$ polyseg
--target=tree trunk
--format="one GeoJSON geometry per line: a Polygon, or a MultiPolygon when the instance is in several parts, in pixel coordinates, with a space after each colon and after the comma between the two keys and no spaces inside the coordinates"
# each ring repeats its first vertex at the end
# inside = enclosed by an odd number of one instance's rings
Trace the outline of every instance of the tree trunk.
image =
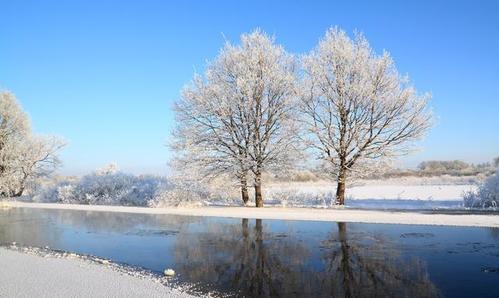
{"type": "Polygon", "coordinates": [[[337,182],[336,202],[337,205],[343,205],[345,204],[345,200],[346,180],[346,173],[344,169],[340,169],[340,171],[338,175],[337,182]]]}
{"type": "Polygon", "coordinates": [[[16,193],[15,191],[12,195],[12,197],[18,197],[22,196],[22,195],[24,191],[24,187],[20,188],[16,193]]]}
{"type": "Polygon", "coordinates": [[[261,173],[257,172],[255,176],[255,186],[254,184],[255,192],[255,199],[256,207],[263,207],[263,200],[261,184],[261,173]]]}
{"type": "Polygon", "coordinates": [[[351,257],[350,259],[349,249],[350,247],[347,241],[347,234],[346,223],[342,222],[337,222],[339,239],[341,246],[342,257],[341,262],[341,270],[343,277],[344,297],[349,298],[354,296],[352,291],[353,275],[352,269],[350,265],[351,257]]]}
{"type": "Polygon", "coordinates": [[[243,204],[246,206],[249,200],[249,195],[248,191],[247,182],[246,178],[242,178],[244,179],[241,179],[241,192],[243,204]]]}
{"type": "Polygon", "coordinates": [[[261,219],[255,219],[255,240],[257,251],[257,256],[255,272],[256,278],[256,293],[258,297],[269,296],[264,294],[264,281],[266,281],[265,268],[265,260],[266,258],[265,253],[265,249],[263,243],[263,225],[261,219]]]}
{"type": "Polygon", "coordinates": [[[246,240],[248,238],[249,234],[249,222],[247,218],[243,218],[242,221],[242,234],[244,239],[246,240]]]}
{"type": "Polygon", "coordinates": [[[27,178],[29,178],[25,174],[20,183],[19,189],[17,191],[13,191],[12,196],[13,197],[21,197],[24,192],[27,178]]]}

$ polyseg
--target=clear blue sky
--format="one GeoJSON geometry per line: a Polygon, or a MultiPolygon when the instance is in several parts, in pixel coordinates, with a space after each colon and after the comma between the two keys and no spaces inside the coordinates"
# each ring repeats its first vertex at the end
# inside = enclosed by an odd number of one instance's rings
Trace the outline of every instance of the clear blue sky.
{"type": "Polygon", "coordinates": [[[410,167],[424,159],[460,159],[473,162],[486,161],[499,154],[499,1],[347,1],[209,1],[117,1],[18,1],[0,0],[0,88],[13,91],[31,117],[36,132],[61,135],[70,142],[62,154],[65,173],[81,173],[112,161],[118,162],[122,169],[138,172],[164,172],[171,153],[165,146],[173,125],[172,102],[178,98],[181,87],[191,79],[194,70],[203,71],[206,60],[215,57],[226,38],[237,43],[240,34],[258,27],[271,34],[289,51],[299,54],[309,51],[329,27],[337,25],[351,33],[355,29],[362,31],[377,51],[388,50],[394,58],[400,72],[409,74],[419,92],[428,91],[433,94],[432,106],[438,118],[436,124],[426,139],[420,144],[422,151],[401,161],[410,167]]]}

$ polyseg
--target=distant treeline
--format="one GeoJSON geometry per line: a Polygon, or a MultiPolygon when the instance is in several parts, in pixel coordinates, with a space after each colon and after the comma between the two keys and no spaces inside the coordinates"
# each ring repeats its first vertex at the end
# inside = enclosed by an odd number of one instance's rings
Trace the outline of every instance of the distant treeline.
{"type": "Polygon", "coordinates": [[[468,176],[481,174],[490,175],[494,173],[496,168],[499,166],[499,157],[494,159],[492,163],[488,162],[479,164],[467,163],[463,161],[458,160],[446,161],[429,161],[421,162],[418,166],[418,168],[415,172],[418,174],[423,176],[428,175],[432,176],[437,175],[465,176],[468,176]]]}

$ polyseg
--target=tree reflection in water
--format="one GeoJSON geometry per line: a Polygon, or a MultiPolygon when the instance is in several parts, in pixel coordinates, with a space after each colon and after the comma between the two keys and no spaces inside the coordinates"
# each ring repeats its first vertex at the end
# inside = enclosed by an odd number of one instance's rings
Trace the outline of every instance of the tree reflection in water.
{"type": "Polygon", "coordinates": [[[440,293],[430,279],[427,273],[425,264],[417,259],[404,259],[396,249],[387,240],[382,237],[359,233],[347,233],[347,223],[338,223],[338,229],[337,234],[331,234],[329,239],[323,242],[323,260],[327,267],[321,279],[321,287],[323,291],[333,297],[439,297],[440,293]]]}
{"type": "Polygon", "coordinates": [[[495,239],[499,240],[499,228],[489,228],[491,236],[495,239]]]}
{"type": "Polygon", "coordinates": [[[322,242],[320,249],[298,237],[287,237],[282,233],[265,232],[262,220],[256,220],[252,226],[248,219],[242,219],[242,225],[213,223],[206,228],[206,232],[191,234],[179,234],[175,248],[176,267],[182,279],[186,281],[204,281],[210,287],[223,291],[235,290],[237,296],[266,297],[362,297],[389,296],[393,297],[420,296],[430,297],[439,296],[438,291],[426,275],[426,268],[422,262],[415,260],[406,260],[384,239],[361,234],[349,237],[346,223],[338,223],[338,229],[322,242]],[[317,255],[319,251],[322,264],[317,264],[317,255]]]}
{"type": "Polygon", "coordinates": [[[471,228],[464,230],[453,228],[432,228],[436,238],[428,239],[417,238],[420,233],[403,233],[416,238],[402,238],[401,231],[422,232],[422,227],[411,227],[407,229],[391,226],[358,224],[267,221],[256,220],[138,214],[14,208],[0,211],[0,244],[9,245],[15,240],[19,245],[43,246],[97,256],[155,271],[159,274],[166,268],[174,268],[178,273],[178,280],[198,284],[207,290],[213,289],[230,292],[240,296],[330,297],[403,296],[439,296],[439,292],[428,277],[426,264],[419,259],[407,257],[420,255],[422,259],[440,259],[431,267],[443,292],[452,296],[466,295],[488,291],[496,284],[493,273],[496,269],[498,229],[471,228]],[[465,275],[469,281],[455,286],[449,283],[465,275]],[[465,242],[461,232],[468,233],[465,242]],[[450,273],[448,266],[457,267],[450,273]]]}
{"type": "Polygon", "coordinates": [[[206,227],[206,232],[191,234],[186,233],[179,235],[175,247],[176,265],[182,279],[189,281],[202,281],[221,290],[239,289],[238,294],[254,296],[274,296],[285,295],[289,293],[301,293],[301,273],[305,268],[304,263],[308,257],[308,251],[306,247],[298,243],[285,238],[275,238],[276,235],[264,234],[262,220],[256,220],[252,227],[247,219],[243,219],[241,225],[213,223],[206,227]]]}

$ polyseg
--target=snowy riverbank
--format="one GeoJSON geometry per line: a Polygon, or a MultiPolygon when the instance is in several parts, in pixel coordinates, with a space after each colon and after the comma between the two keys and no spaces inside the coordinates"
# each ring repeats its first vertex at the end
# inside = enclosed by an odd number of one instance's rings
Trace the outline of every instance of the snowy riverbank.
{"type": "Polygon", "coordinates": [[[0,248],[0,297],[173,297],[184,298],[195,297],[175,289],[170,288],[152,279],[135,276],[114,270],[109,266],[95,263],[76,257],[58,257],[54,255],[41,255],[3,248],[0,248]]]}
{"type": "Polygon", "coordinates": [[[10,208],[15,207],[93,211],[151,214],[163,214],[193,216],[206,216],[219,217],[273,219],[288,220],[328,221],[347,222],[375,223],[396,224],[437,225],[460,226],[499,227],[499,215],[495,214],[463,214],[427,213],[403,211],[385,211],[363,210],[355,210],[339,208],[333,209],[305,208],[289,208],[269,207],[265,208],[243,207],[209,207],[187,208],[156,208],[134,207],[91,205],[79,205],[44,203],[29,203],[9,201],[0,204],[4,208],[10,208]]]}

